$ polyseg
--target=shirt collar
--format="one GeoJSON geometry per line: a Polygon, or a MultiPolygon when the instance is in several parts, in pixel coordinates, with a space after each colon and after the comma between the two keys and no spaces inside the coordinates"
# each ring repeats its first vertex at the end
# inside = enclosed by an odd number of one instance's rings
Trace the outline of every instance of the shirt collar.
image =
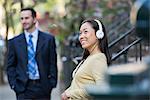
{"type": "Polygon", "coordinates": [[[27,32],[26,30],[24,31],[26,38],[31,34],[33,37],[38,37],[38,29],[36,29],[31,33],[27,32]]]}

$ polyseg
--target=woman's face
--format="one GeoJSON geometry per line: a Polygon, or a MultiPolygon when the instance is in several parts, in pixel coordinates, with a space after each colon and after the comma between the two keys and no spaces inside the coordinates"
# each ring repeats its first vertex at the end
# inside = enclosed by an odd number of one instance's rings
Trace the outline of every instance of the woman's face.
{"type": "Polygon", "coordinates": [[[89,50],[93,47],[94,43],[95,45],[97,41],[97,38],[95,34],[95,30],[94,30],[89,22],[85,22],[85,23],[81,25],[80,30],[79,40],[82,46],[82,48],[89,50]]]}

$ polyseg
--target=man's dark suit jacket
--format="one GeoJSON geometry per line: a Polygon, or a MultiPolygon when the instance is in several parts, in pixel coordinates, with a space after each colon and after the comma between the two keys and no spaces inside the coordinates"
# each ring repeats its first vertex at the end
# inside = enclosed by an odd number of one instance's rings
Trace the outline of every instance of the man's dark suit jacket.
{"type": "MultiPolygon", "coordinates": [[[[28,77],[27,63],[28,64],[27,44],[24,33],[23,33],[18,36],[8,41],[8,51],[7,66],[7,70],[8,80],[10,85],[13,90],[17,93],[23,92],[25,89],[29,78],[28,77]]],[[[40,76],[40,81],[42,86],[46,93],[50,92],[52,89],[52,88],[56,87],[57,81],[57,58],[56,49],[55,38],[52,36],[46,33],[39,31],[37,45],[36,53],[35,58],[37,62],[40,76]]]]}

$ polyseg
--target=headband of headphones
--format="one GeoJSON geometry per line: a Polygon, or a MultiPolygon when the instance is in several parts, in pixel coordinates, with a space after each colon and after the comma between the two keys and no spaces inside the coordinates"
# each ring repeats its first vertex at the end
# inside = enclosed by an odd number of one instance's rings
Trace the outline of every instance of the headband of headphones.
{"type": "Polygon", "coordinates": [[[93,20],[98,24],[99,28],[100,29],[96,31],[96,36],[98,39],[102,39],[104,37],[104,33],[102,29],[102,25],[100,21],[96,19],[93,20]]]}

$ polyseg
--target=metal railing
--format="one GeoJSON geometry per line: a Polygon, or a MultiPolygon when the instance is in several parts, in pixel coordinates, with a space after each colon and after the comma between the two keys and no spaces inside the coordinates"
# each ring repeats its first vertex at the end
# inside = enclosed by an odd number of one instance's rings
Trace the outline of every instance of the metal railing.
{"type": "Polygon", "coordinates": [[[115,31],[121,28],[127,23],[129,22],[129,18],[125,18],[127,19],[122,19],[123,21],[119,24],[115,26],[118,26],[113,29],[110,30],[112,31],[109,31],[108,36],[110,36],[114,33],[117,32],[115,31]]]}
{"type": "MultiPolygon", "coordinates": [[[[139,43],[140,45],[140,50],[139,48],[140,56],[140,60],[142,60],[142,55],[141,44],[141,40],[143,39],[140,38],[136,40],[130,44],[118,53],[114,56],[113,56],[111,60],[113,61],[120,57],[120,56],[124,54],[124,62],[127,62],[127,55],[129,48],[133,47],[134,46],[139,43]]],[[[137,61],[137,57],[136,55],[136,59],[137,61]]]]}
{"type": "Polygon", "coordinates": [[[110,48],[123,39],[130,34],[136,30],[134,30],[135,28],[134,27],[132,28],[128,31],[115,40],[108,45],[109,49],[110,48]]]}

